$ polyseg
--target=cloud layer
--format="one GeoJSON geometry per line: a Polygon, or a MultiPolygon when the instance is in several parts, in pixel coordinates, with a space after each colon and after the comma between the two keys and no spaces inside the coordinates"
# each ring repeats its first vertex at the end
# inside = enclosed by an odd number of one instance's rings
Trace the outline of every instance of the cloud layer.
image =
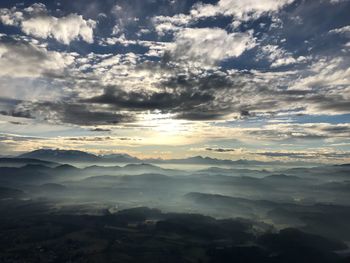
{"type": "MultiPolygon", "coordinates": [[[[52,126],[59,130],[69,130],[80,135],[106,132],[128,138],[143,130],[143,137],[135,148],[154,144],[169,145],[155,152],[172,152],[176,145],[187,145],[189,149],[201,149],[202,154],[236,157],[240,154],[253,155],[261,141],[264,152],[278,152],[301,151],[298,147],[320,148],[339,153],[349,150],[347,142],[350,109],[349,30],[350,21],[346,12],[350,6],[349,1],[304,1],[282,0],[247,1],[221,0],[216,3],[192,1],[162,1],[154,0],[141,3],[136,1],[120,1],[102,4],[96,1],[59,4],[48,2],[36,3],[31,5],[18,3],[0,5],[0,111],[1,131],[10,133],[5,124],[24,123],[16,128],[33,124],[52,126]]],[[[256,154],[254,158],[266,158],[266,154],[256,154]]],[[[313,155],[317,158],[327,158],[327,155],[313,155]]],[[[28,135],[23,127],[20,135],[28,135]]],[[[179,146],[175,152],[186,151],[179,146]]],[[[32,134],[42,133],[37,129],[32,134]]]]}

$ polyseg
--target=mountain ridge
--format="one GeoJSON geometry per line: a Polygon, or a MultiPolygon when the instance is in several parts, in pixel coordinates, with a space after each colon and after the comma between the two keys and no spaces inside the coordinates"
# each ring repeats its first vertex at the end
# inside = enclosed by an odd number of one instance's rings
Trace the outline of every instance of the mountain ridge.
{"type": "Polygon", "coordinates": [[[74,162],[115,163],[144,163],[151,164],[149,163],[160,164],[194,164],[217,165],[280,165],[297,164],[293,162],[270,161],[268,162],[262,161],[241,159],[237,160],[223,159],[214,158],[206,156],[194,156],[185,158],[173,159],[150,158],[142,159],[137,158],[124,153],[97,155],[83,151],[77,150],[46,149],[40,149],[25,153],[24,153],[14,158],[28,158],[54,162],[74,162]]]}

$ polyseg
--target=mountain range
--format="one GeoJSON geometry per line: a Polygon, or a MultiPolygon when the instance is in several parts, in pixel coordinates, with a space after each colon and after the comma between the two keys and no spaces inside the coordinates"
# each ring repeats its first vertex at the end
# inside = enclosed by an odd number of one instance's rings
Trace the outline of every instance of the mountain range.
{"type": "Polygon", "coordinates": [[[119,154],[99,155],[77,150],[71,150],[49,149],[39,149],[19,155],[18,158],[27,158],[36,159],[54,162],[88,162],[92,163],[107,162],[133,163],[140,163],[143,161],[127,154],[119,154]]]}
{"type": "Polygon", "coordinates": [[[248,160],[243,159],[237,160],[229,160],[198,156],[179,159],[141,159],[125,154],[115,154],[97,155],[83,151],[75,150],[47,149],[39,149],[19,155],[17,158],[37,159],[50,162],[69,163],[83,162],[90,163],[143,163],[166,164],[194,164],[217,165],[247,165],[251,166],[258,165],[276,165],[295,164],[300,165],[300,162],[287,163],[278,161],[262,162],[264,161],[248,160]]]}

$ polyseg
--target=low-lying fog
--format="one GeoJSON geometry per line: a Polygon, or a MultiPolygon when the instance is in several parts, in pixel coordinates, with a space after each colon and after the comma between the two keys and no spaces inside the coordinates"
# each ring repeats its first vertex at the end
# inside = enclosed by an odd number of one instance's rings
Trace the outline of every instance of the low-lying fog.
{"type": "Polygon", "coordinates": [[[219,167],[173,164],[169,165],[135,164],[112,165],[104,166],[100,164],[48,164],[27,163],[23,162],[11,167],[10,163],[2,164],[0,171],[0,209],[8,218],[22,216],[35,212],[40,214],[105,216],[118,215],[125,209],[145,207],[159,209],[158,220],[163,218],[165,213],[199,214],[205,216],[209,216],[218,220],[239,218],[248,220],[263,232],[274,233],[287,228],[293,228],[299,231],[342,243],[338,250],[346,255],[346,244],[350,243],[350,165],[331,165],[316,167],[285,167],[257,166],[253,167],[223,166],[219,167]]]}

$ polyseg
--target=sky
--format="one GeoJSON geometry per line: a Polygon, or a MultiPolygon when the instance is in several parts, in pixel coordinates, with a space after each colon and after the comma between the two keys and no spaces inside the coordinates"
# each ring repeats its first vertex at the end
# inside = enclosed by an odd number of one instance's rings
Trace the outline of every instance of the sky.
{"type": "Polygon", "coordinates": [[[350,0],[202,0],[126,0],[26,1],[0,0],[0,155],[13,155],[41,148],[54,148],[83,150],[98,154],[125,153],[142,158],[180,158],[199,155],[231,160],[242,159],[350,163],[350,0]]]}

